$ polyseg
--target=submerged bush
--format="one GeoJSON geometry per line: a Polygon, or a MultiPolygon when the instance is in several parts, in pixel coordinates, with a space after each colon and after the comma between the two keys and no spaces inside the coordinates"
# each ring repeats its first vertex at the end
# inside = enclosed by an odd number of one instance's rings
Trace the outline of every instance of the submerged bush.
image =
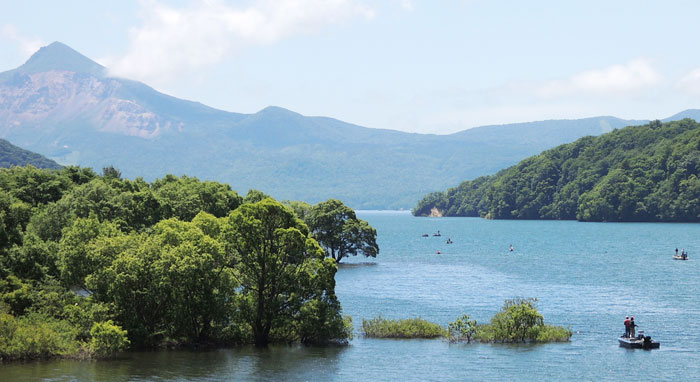
{"type": "Polygon", "coordinates": [[[466,341],[468,344],[472,339],[476,333],[477,327],[477,320],[470,320],[470,316],[465,314],[461,317],[448,325],[448,329],[449,337],[450,342],[459,342],[466,341]]]}
{"type": "Polygon", "coordinates": [[[120,351],[124,350],[128,346],[130,342],[127,337],[127,331],[116,325],[110,320],[103,322],[96,322],[92,327],[90,331],[91,339],[89,345],[89,349],[92,354],[97,357],[109,357],[120,351]]]}
{"type": "Polygon", "coordinates": [[[439,325],[419,318],[406,319],[400,320],[390,320],[382,318],[381,315],[370,320],[363,319],[362,327],[365,337],[380,338],[433,338],[444,337],[448,334],[445,329],[439,325]]]}
{"type": "Polygon", "coordinates": [[[545,324],[538,328],[537,333],[535,339],[536,342],[565,342],[569,340],[573,333],[571,329],[559,326],[547,325],[545,324]]]}
{"type": "Polygon", "coordinates": [[[569,329],[558,326],[545,325],[543,317],[536,308],[537,299],[531,298],[526,299],[518,299],[506,300],[502,308],[491,320],[489,324],[479,325],[476,329],[475,338],[482,342],[508,342],[512,343],[521,342],[559,342],[568,341],[573,332],[569,329]]]}

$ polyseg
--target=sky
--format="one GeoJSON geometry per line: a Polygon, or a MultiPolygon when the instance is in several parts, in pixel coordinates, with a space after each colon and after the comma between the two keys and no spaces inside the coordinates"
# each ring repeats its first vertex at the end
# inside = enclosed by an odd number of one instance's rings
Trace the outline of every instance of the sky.
{"type": "Polygon", "coordinates": [[[232,112],[253,113],[273,104],[310,116],[327,116],[368,127],[393,129],[410,132],[446,134],[482,125],[610,115],[628,119],[660,119],[690,108],[700,108],[699,1],[591,0],[584,1],[458,0],[126,0],[114,1],[68,0],[0,0],[0,72],[20,66],[40,47],[59,40],[110,69],[110,75],[142,81],[164,93],[232,112]]]}

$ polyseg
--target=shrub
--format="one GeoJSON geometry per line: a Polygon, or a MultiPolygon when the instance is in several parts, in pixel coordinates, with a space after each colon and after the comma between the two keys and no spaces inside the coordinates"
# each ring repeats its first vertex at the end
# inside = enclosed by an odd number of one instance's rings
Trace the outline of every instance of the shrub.
{"type": "Polygon", "coordinates": [[[447,336],[447,331],[442,327],[435,323],[429,322],[420,318],[416,318],[399,320],[390,320],[382,318],[381,315],[370,320],[363,319],[362,326],[365,337],[382,338],[434,338],[447,336]]]}
{"type": "Polygon", "coordinates": [[[475,335],[477,327],[477,323],[476,320],[470,320],[470,316],[465,314],[460,318],[453,322],[448,325],[448,329],[450,342],[456,342],[465,341],[469,343],[475,335]]]}
{"type": "Polygon", "coordinates": [[[489,324],[476,326],[475,331],[474,338],[482,342],[559,342],[568,341],[573,334],[570,329],[557,326],[548,325],[544,323],[543,317],[538,311],[536,307],[537,300],[533,298],[521,299],[506,300],[502,309],[491,320],[489,324]]]}
{"type": "Polygon", "coordinates": [[[89,348],[90,352],[97,357],[109,357],[120,351],[125,349],[130,343],[127,337],[127,331],[116,325],[110,320],[103,322],[96,322],[91,328],[90,333],[92,337],[90,341],[89,348]]]}
{"type": "Polygon", "coordinates": [[[34,313],[18,318],[6,313],[0,313],[0,359],[22,359],[45,358],[56,356],[63,356],[77,353],[80,347],[79,343],[75,339],[76,331],[67,321],[53,319],[46,316],[34,313]]]}
{"type": "Polygon", "coordinates": [[[536,342],[564,342],[568,341],[573,334],[572,330],[559,326],[543,325],[539,327],[535,339],[536,342]]]}

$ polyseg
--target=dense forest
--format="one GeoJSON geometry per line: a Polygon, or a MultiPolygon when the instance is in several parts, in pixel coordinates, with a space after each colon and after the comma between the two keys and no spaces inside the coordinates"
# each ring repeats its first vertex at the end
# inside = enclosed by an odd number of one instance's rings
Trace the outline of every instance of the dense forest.
{"type": "Polygon", "coordinates": [[[12,144],[4,139],[0,139],[0,167],[4,167],[32,165],[39,168],[45,168],[58,169],[62,167],[58,163],[39,154],[23,149],[12,144]]]}
{"type": "Polygon", "coordinates": [[[424,197],[413,210],[415,216],[433,215],[482,217],[497,219],[560,219],[564,220],[626,222],[637,221],[664,222],[700,222],[700,124],[690,119],[666,123],[653,121],[646,125],[626,127],[597,137],[584,137],[572,143],[559,146],[524,160],[518,164],[490,176],[479,177],[443,192],[434,192],[424,197]]]}
{"type": "Polygon", "coordinates": [[[262,347],[271,342],[323,343],[345,341],[353,334],[349,317],[344,317],[334,290],[338,260],[351,255],[377,256],[376,231],[339,201],[331,200],[313,206],[300,202],[281,203],[254,189],[243,198],[227,185],[188,177],[167,176],[153,182],[122,179],[120,171],[110,166],[99,175],[89,168],[68,167],[57,170],[44,170],[29,166],[0,169],[0,359],[33,358],[59,355],[93,357],[105,356],[128,347],[253,343],[262,347]]]}

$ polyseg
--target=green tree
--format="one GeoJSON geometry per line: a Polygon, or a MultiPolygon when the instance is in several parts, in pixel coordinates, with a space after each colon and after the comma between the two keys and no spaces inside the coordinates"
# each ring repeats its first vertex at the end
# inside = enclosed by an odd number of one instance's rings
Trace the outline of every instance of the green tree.
{"type": "Polygon", "coordinates": [[[111,264],[113,258],[119,250],[109,246],[113,243],[103,238],[123,235],[114,224],[110,222],[101,222],[94,218],[77,219],[65,232],[59,244],[59,268],[63,282],[68,286],[85,286],[85,278],[89,275],[98,271],[111,264]]]}
{"type": "Polygon", "coordinates": [[[543,317],[538,311],[536,307],[537,300],[532,297],[527,299],[518,299],[506,300],[502,309],[491,320],[491,325],[493,328],[495,340],[507,342],[524,342],[526,339],[535,340],[537,336],[537,329],[543,326],[543,317]]]}
{"type": "Polygon", "coordinates": [[[334,275],[337,269],[332,260],[324,260],[323,252],[316,242],[308,236],[308,227],[294,215],[291,209],[271,199],[265,199],[256,203],[242,205],[229,216],[224,235],[228,251],[236,256],[236,271],[242,287],[236,303],[241,316],[250,326],[256,346],[265,346],[270,342],[272,334],[287,340],[300,338],[299,327],[306,328],[303,332],[308,340],[319,341],[328,336],[338,338],[347,333],[320,333],[319,329],[310,332],[304,322],[304,316],[311,315],[322,328],[329,320],[335,322],[342,321],[334,290],[334,275]]]}
{"type": "Polygon", "coordinates": [[[451,342],[455,342],[466,341],[468,344],[472,339],[476,332],[477,328],[477,321],[470,319],[469,315],[465,314],[464,315],[448,325],[449,338],[451,342]]]}
{"type": "Polygon", "coordinates": [[[103,168],[103,178],[110,179],[121,179],[121,171],[120,171],[112,165],[103,168]]]}
{"type": "Polygon", "coordinates": [[[376,257],[379,251],[376,241],[376,230],[365,221],[357,218],[355,212],[340,201],[335,199],[331,199],[313,206],[307,220],[313,236],[325,250],[326,254],[339,263],[344,257],[355,256],[360,253],[368,257],[376,257]]]}

